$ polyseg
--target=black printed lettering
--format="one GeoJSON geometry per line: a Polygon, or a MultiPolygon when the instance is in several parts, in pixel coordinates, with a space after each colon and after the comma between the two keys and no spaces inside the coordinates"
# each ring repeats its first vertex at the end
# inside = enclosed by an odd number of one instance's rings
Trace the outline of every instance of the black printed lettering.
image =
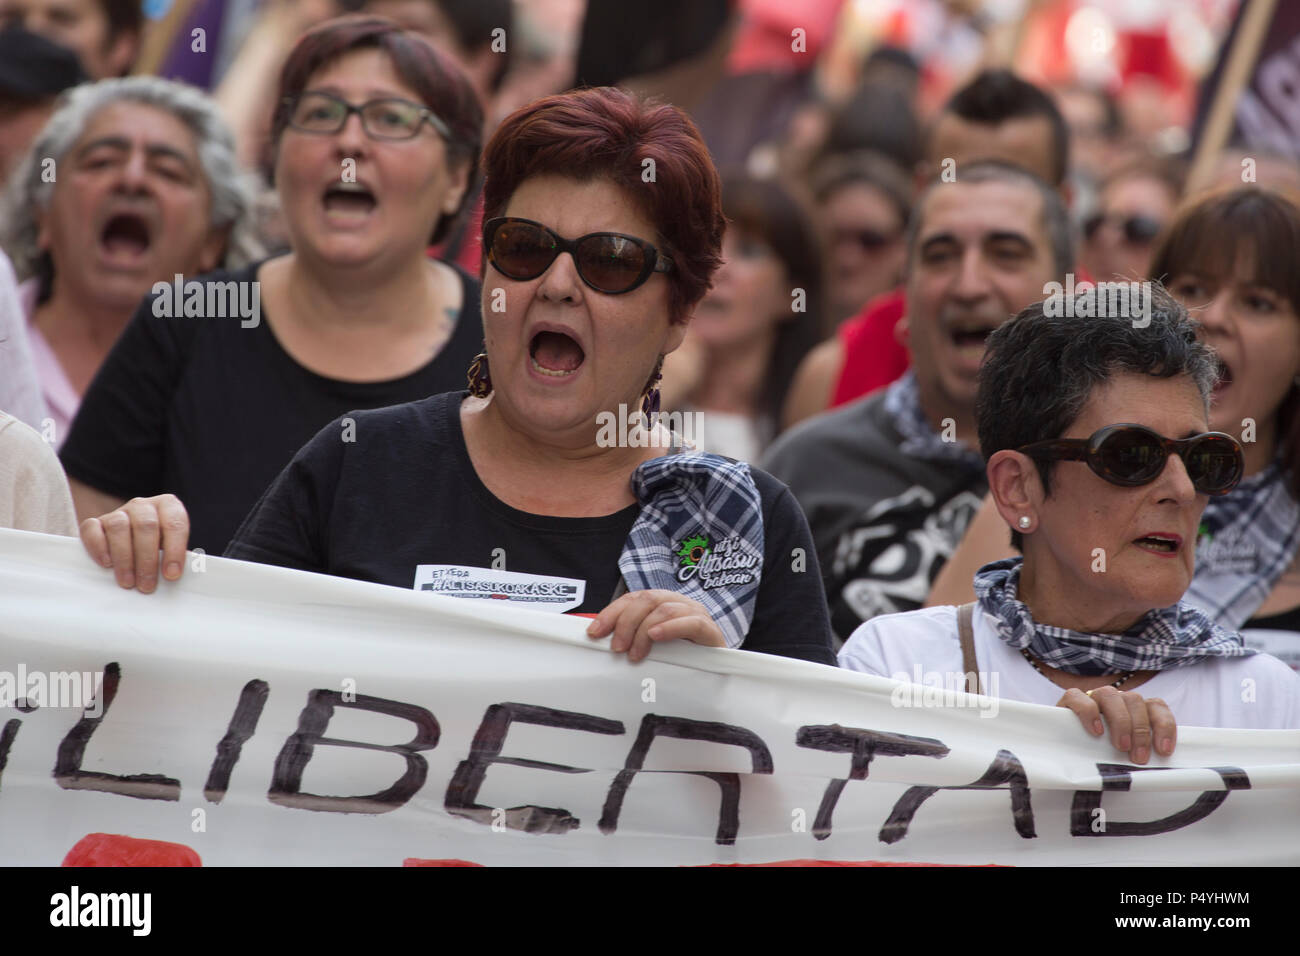
{"type": "Polygon", "coordinates": [[[1225,802],[1231,791],[1251,789],[1251,783],[1244,769],[1233,767],[1211,767],[1224,780],[1225,790],[1202,792],[1191,805],[1178,812],[1156,820],[1135,822],[1109,821],[1098,833],[1093,830],[1093,811],[1101,806],[1104,793],[1110,791],[1130,791],[1133,772],[1166,770],[1174,768],[1154,767],[1141,767],[1117,764],[1097,763],[1097,768],[1102,778],[1102,791],[1076,791],[1071,807],[1070,832],[1072,836],[1145,836],[1169,832],[1202,820],[1225,802]]]}
{"type": "MultiPolygon", "coordinates": [[[[489,706],[472,742],[469,757],[459,764],[447,789],[444,804],[449,813],[486,825],[493,824],[493,808],[475,802],[490,765],[501,764],[566,773],[588,773],[592,768],[582,768],[536,760],[500,756],[510,725],[515,722],[612,735],[626,733],[622,722],[579,713],[526,704],[506,702],[489,706]]],[[[507,828],[535,834],[546,833],[565,833],[580,826],[580,821],[566,809],[523,805],[506,808],[501,820],[507,828]]]]}
{"type": "Polygon", "coordinates": [[[831,835],[833,813],[840,795],[849,779],[866,780],[870,763],[875,756],[924,756],[938,759],[949,755],[950,749],[937,739],[876,731],[859,728],[846,728],[839,725],[807,725],[799,728],[796,734],[796,744],[800,747],[838,753],[852,753],[849,777],[832,779],[827,785],[813,825],[813,833],[816,839],[825,840],[831,835]]]}
{"type": "Polygon", "coordinates": [[[905,837],[911,821],[921,804],[939,790],[995,789],[1004,784],[1009,784],[1013,822],[1018,835],[1028,840],[1036,837],[1027,778],[1023,766],[1016,756],[1007,750],[1000,750],[984,775],[970,785],[951,787],[911,787],[899,798],[879,834],[880,841],[887,844],[896,843],[905,837]]]}
{"type": "Polygon", "coordinates": [[[10,718],[0,732],[0,780],[6,767],[9,752],[22,721],[17,718],[10,718]]]}
{"type": "Polygon", "coordinates": [[[269,692],[269,685],[264,681],[255,679],[248,682],[243,689],[225,735],[217,745],[217,754],[212,764],[204,792],[208,801],[219,804],[228,788],[231,774],[241,754],[242,746],[254,733],[269,692]]]}
{"type": "MultiPolygon", "coordinates": [[[[638,736],[625,762],[625,769],[619,772],[609,790],[598,826],[603,834],[615,833],[625,796],[636,774],[640,772],[649,749],[656,736],[692,739],[743,747],[751,753],[752,773],[772,774],[773,770],[772,756],[764,742],[752,732],[744,728],[732,725],[648,714],[643,719],[638,736]]],[[[713,780],[721,789],[719,819],[715,840],[720,845],[733,845],[739,830],[740,779],[738,774],[697,771],[683,771],[713,780]]]]}
{"type": "Polygon", "coordinates": [[[338,690],[314,689],[308,693],[308,704],[300,713],[297,732],[290,736],[277,757],[268,799],[277,805],[320,811],[352,813],[386,813],[404,805],[420,788],[427,778],[428,764],[418,751],[434,749],[440,737],[439,723],[431,712],[414,704],[361,695],[353,701],[344,700],[338,690]],[[373,794],[358,796],[322,795],[300,792],[302,776],[316,746],[332,746],[392,752],[399,755],[406,761],[406,770],[400,778],[385,790],[373,794]],[[409,744],[383,745],[323,737],[335,707],[360,709],[404,719],[416,725],[416,736],[409,744]]]}
{"type": "Polygon", "coordinates": [[[180,780],[159,774],[119,775],[81,770],[85,750],[92,736],[106,717],[116,696],[121,677],[119,664],[114,662],[106,665],[100,692],[103,696],[102,710],[97,718],[85,715],[70,730],[60,743],[53,774],[60,788],[75,790],[96,790],[143,799],[178,801],[181,793],[180,780]]]}

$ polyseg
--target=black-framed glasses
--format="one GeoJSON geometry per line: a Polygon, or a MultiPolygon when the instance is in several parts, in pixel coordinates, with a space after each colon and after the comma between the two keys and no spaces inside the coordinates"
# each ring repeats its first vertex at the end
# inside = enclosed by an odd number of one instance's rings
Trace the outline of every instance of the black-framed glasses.
{"type": "Polygon", "coordinates": [[[1091,240],[1104,223],[1112,223],[1122,234],[1127,243],[1139,245],[1152,243],[1164,227],[1164,223],[1153,217],[1142,215],[1108,217],[1099,213],[1085,219],[1084,228],[1085,237],[1091,240]]]}
{"type": "Polygon", "coordinates": [[[428,108],[408,100],[395,97],[375,99],[358,106],[330,93],[310,91],[284,100],[284,105],[288,112],[288,125],[298,131],[316,134],[333,134],[342,130],[353,113],[359,114],[364,131],[373,138],[388,140],[404,140],[414,138],[426,120],[444,139],[450,139],[450,132],[445,122],[428,108]]]}
{"type": "Polygon", "coordinates": [[[1244,471],[1244,461],[1241,447],[1233,437],[1224,433],[1208,432],[1182,439],[1169,439],[1142,425],[1125,423],[1105,426],[1086,439],[1057,439],[1028,444],[1016,450],[1035,458],[1086,462],[1095,474],[1113,484],[1132,487],[1151,483],[1162,473],[1169,455],[1178,454],[1197,492],[1212,495],[1224,495],[1237,485],[1244,471]]]}
{"type": "Polygon", "coordinates": [[[624,294],[642,285],[654,272],[670,272],[673,266],[671,259],[659,253],[653,245],[643,239],[619,233],[607,232],[592,233],[573,239],[565,239],[547,227],[534,221],[512,217],[498,217],[484,223],[483,242],[488,261],[503,275],[516,281],[527,281],[542,275],[562,251],[570,253],[579,276],[591,289],[608,294],[624,294]]]}

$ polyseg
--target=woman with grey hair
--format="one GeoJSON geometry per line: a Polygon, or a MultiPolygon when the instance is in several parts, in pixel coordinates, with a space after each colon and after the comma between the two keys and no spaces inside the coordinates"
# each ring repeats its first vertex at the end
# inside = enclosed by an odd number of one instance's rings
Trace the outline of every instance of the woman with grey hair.
{"type": "Polygon", "coordinates": [[[6,199],[4,244],[23,283],[20,292],[39,378],[53,425],[55,445],[61,445],[85,390],[142,299],[157,282],[244,262],[261,253],[249,227],[253,196],[236,163],[232,135],[209,98],[197,89],[155,77],[130,77],[74,87],[40,133],[13,176],[6,199]]]}
{"type": "Polygon", "coordinates": [[[980,377],[976,418],[991,494],[1022,555],[984,565],[975,576],[976,602],[877,617],[856,630],[840,654],[841,666],[885,676],[908,676],[918,672],[971,674],[967,687],[994,696],[1069,708],[1095,736],[1108,724],[1113,744],[1140,764],[1173,752],[1178,721],[1202,727],[1300,728],[1300,677],[1278,659],[1246,649],[1240,637],[1181,600],[1192,579],[1197,529],[1209,496],[1227,494],[1245,470],[1241,447],[1230,435],[1208,431],[1208,411],[1217,364],[1181,305],[1157,287],[1141,323],[1126,315],[1080,319],[1036,302],[990,336],[980,377]]]}

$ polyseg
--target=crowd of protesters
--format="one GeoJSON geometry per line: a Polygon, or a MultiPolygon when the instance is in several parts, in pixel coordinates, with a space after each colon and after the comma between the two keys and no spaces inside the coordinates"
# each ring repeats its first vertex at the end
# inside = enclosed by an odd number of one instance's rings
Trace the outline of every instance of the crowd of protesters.
{"type": "Polygon", "coordinates": [[[1300,215],[1288,167],[1188,192],[1186,166],[1097,86],[1036,84],[1003,67],[975,68],[932,104],[916,58],[886,45],[861,58],[851,89],[830,97],[811,72],[718,70],[745,26],[733,4],[699,4],[683,41],[630,49],[604,3],[415,2],[273,3],[222,31],[224,70],[201,86],[145,74],[160,45],[136,2],[0,0],[0,244],[0,526],[71,536],[123,586],[149,593],[183,576],[187,549],[411,589],[428,568],[497,569],[579,585],[565,610],[593,617],[587,633],[639,661],[657,641],[682,640],[798,658],[890,677],[919,670],[999,674],[1002,696],[1068,708],[1140,764],[1174,750],[1177,725],[1300,729],[1300,215]],[[1085,283],[1132,287],[1126,313],[1085,308],[1085,283]],[[607,417],[631,424],[610,441],[607,417]]]}

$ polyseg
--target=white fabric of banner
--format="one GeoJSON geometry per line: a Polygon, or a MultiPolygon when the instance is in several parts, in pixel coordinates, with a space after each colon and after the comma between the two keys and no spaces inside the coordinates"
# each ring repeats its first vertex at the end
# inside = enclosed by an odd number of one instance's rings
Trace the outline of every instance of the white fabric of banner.
{"type": "Polygon", "coordinates": [[[913,700],[912,685],[761,654],[673,643],[635,665],[584,635],[587,620],[213,558],[152,596],[120,589],[74,539],[0,530],[0,865],[58,865],[83,836],[99,833],[184,844],[206,864],[401,865],[408,860],[461,860],[490,865],[687,865],[805,860],[1038,865],[1155,864],[1295,864],[1300,862],[1300,732],[1181,729],[1175,754],[1137,769],[1064,710],[932,690],[913,700]],[[95,701],[69,700],[72,672],[105,675],[95,701]]]}

